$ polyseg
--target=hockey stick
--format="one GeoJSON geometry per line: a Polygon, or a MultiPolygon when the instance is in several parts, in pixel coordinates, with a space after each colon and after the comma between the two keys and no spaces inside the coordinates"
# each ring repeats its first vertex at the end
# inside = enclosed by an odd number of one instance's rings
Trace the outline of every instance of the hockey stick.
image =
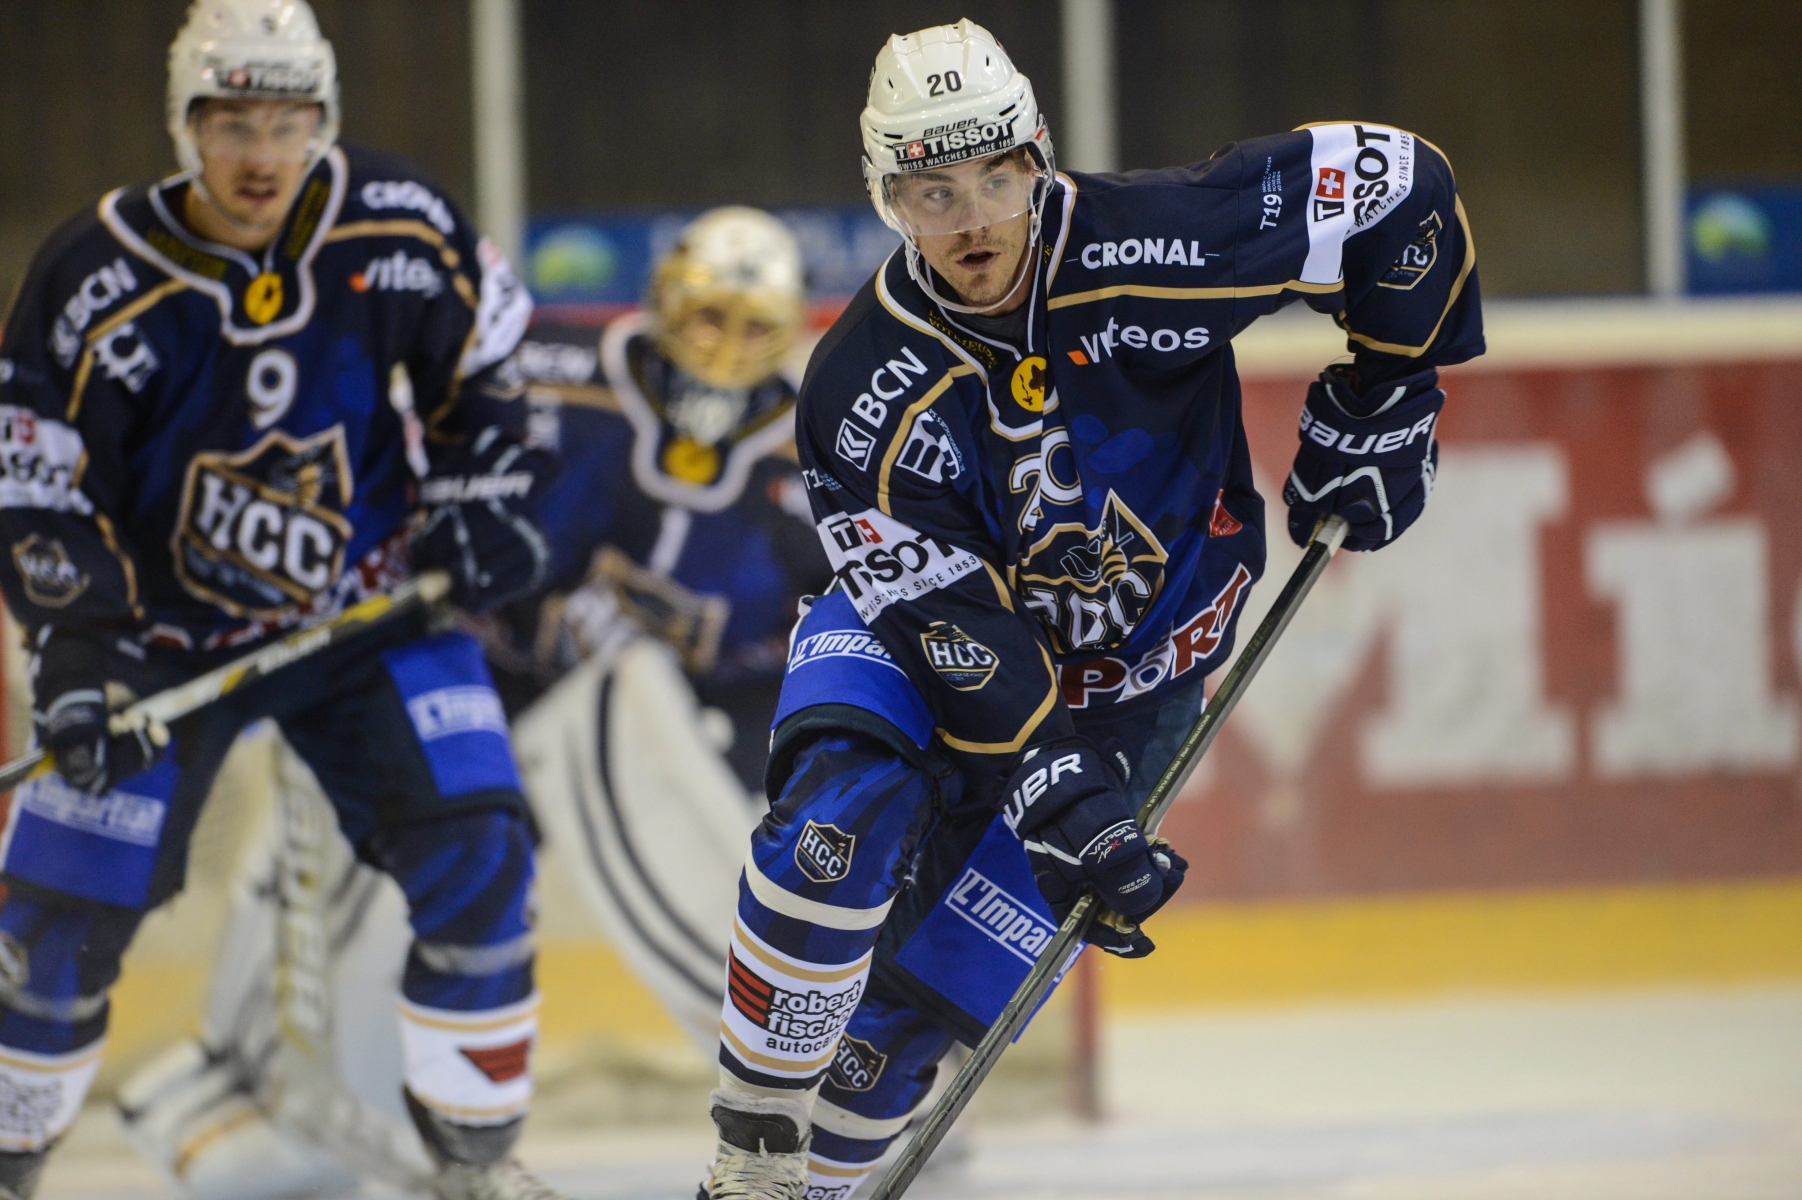
{"type": "MultiPolygon", "coordinates": [[[[115,734],[141,729],[154,720],[165,725],[188,715],[296,661],[335,645],[379,622],[421,606],[434,604],[448,594],[451,579],[445,571],[431,570],[314,625],[299,629],[268,645],[178,685],[134,703],[111,716],[109,726],[115,734]]],[[[55,768],[50,751],[36,749],[0,767],[0,794],[55,768]]]]}
{"type": "MultiPolygon", "coordinates": [[[[934,1107],[923,1125],[869,1199],[896,1200],[905,1192],[1010,1043],[1015,1039],[1045,998],[1093,919],[1106,919],[1093,890],[1084,892],[1039,956],[1023,982],[934,1107]]],[[[1200,760],[1345,537],[1349,527],[1342,517],[1330,516],[1318,526],[1304,556],[1140,808],[1137,817],[1142,828],[1152,835],[1200,760]]]]}

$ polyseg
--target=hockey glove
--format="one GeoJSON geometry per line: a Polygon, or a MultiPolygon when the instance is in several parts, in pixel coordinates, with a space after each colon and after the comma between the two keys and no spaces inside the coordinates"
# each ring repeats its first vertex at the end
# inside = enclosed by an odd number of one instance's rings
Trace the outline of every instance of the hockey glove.
{"type": "Polygon", "coordinates": [[[1306,547],[1319,520],[1336,512],[1351,526],[1343,545],[1348,550],[1375,550],[1396,539],[1421,513],[1432,489],[1437,461],[1436,419],[1445,399],[1434,368],[1357,393],[1351,369],[1338,364],[1324,372],[1310,388],[1300,419],[1300,446],[1283,493],[1291,538],[1306,547]]]}
{"type": "Polygon", "coordinates": [[[539,496],[556,473],[556,460],[548,453],[505,439],[497,427],[489,427],[476,436],[470,446],[449,456],[422,484],[421,497],[427,516],[412,540],[412,558],[416,567],[445,567],[452,576],[451,602],[471,612],[484,612],[540,587],[548,570],[551,551],[544,536],[529,515],[531,502],[539,496]]]}
{"type": "Polygon", "coordinates": [[[1007,783],[1003,806],[1004,820],[1022,841],[1042,895],[1061,922],[1087,886],[1095,889],[1104,905],[1125,920],[1114,923],[1092,921],[1085,940],[1124,957],[1145,957],[1155,946],[1136,926],[1168,901],[1182,883],[1187,862],[1163,845],[1153,846],[1141,830],[1121,791],[1121,773],[1084,738],[1074,735],[1030,749],[1007,783]]]}
{"type": "Polygon", "coordinates": [[[109,711],[123,704],[108,704],[109,689],[116,700],[130,703],[130,690],[120,681],[123,655],[100,636],[54,631],[39,653],[33,719],[39,744],[51,753],[57,770],[72,787],[97,795],[153,764],[170,742],[168,729],[154,720],[135,730],[116,734],[109,731],[109,711]]]}

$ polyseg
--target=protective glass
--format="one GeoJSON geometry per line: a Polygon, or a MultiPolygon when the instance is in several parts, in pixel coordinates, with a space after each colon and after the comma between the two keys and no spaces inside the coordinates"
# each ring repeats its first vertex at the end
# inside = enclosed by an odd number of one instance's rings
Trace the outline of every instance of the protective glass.
{"type": "Polygon", "coordinates": [[[291,163],[304,162],[309,156],[320,126],[321,112],[318,106],[268,103],[241,108],[213,109],[201,113],[194,123],[195,142],[203,158],[214,160],[252,160],[291,163]]]}
{"type": "Polygon", "coordinates": [[[1000,224],[1030,210],[1044,175],[1030,156],[1007,150],[995,155],[912,174],[889,174],[883,178],[884,195],[893,214],[906,232],[916,237],[950,235],[1000,224]]]}

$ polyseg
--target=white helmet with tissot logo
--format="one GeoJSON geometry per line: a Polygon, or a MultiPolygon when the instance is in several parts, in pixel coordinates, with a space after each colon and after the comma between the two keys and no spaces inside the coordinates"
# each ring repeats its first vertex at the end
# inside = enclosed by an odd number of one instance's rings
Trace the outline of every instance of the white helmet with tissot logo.
{"type": "MultiPolygon", "coordinates": [[[[947,301],[932,286],[917,247],[919,237],[954,234],[994,224],[1031,211],[1034,243],[1055,172],[1052,143],[1028,78],[1016,69],[1000,44],[985,28],[967,20],[891,37],[877,56],[861,121],[865,183],[879,216],[906,241],[910,274],[940,303],[957,311],[982,311],[947,301]],[[997,179],[977,187],[924,187],[924,178],[941,179],[945,167],[1017,152],[1024,156],[1029,170],[1011,181],[997,179]]],[[[1032,255],[1024,255],[1020,269],[1030,269],[1032,255]]]]}
{"type": "Polygon", "coordinates": [[[333,145],[339,129],[340,109],[334,52],[305,0],[194,0],[185,24],[170,46],[167,121],[180,166],[198,176],[203,164],[190,120],[195,102],[212,98],[288,100],[322,105],[321,119],[304,152],[309,167],[333,145]]]}

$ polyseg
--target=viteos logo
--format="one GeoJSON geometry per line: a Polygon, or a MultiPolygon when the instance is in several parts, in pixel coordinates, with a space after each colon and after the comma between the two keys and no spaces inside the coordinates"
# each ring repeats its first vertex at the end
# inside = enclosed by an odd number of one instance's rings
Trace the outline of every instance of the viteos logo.
{"type": "Polygon", "coordinates": [[[935,620],[929,629],[920,635],[921,644],[929,664],[955,691],[978,691],[987,684],[998,667],[998,657],[986,646],[972,638],[955,625],[935,620]]]}
{"type": "Polygon", "coordinates": [[[945,896],[948,909],[970,923],[1013,955],[1030,965],[1034,962],[1055,933],[1055,928],[1028,905],[976,870],[968,868],[958,882],[945,896]]]}
{"type": "Polygon", "coordinates": [[[72,366],[82,344],[81,335],[94,316],[137,288],[138,283],[126,259],[122,256],[110,264],[100,267],[82,280],[68,300],[54,322],[49,340],[49,346],[58,363],[66,369],[72,366]]]}
{"type": "Polygon", "coordinates": [[[455,231],[455,222],[447,203],[420,183],[413,181],[371,181],[361,189],[360,196],[365,206],[376,210],[398,208],[420,212],[440,232],[448,236],[455,231]]]}
{"type": "Polygon", "coordinates": [[[407,256],[405,252],[397,250],[393,255],[372,259],[362,272],[352,275],[349,280],[352,290],[361,293],[372,290],[411,291],[422,293],[427,298],[437,297],[443,290],[443,277],[426,259],[407,256]]]}
{"type": "Polygon", "coordinates": [[[1116,348],[1122,346],[1132,349],[1149,349],[1163,353],[1204,348],[1210,341],[1210,331],[1205,327],[1193,327],[1181,332],[1171,329],[1148,330],[1138,325],[1119,326],[1115,319],[1110,318],[1106,327],[1094,335],[1078,337],[1083,349],[1066,351],[1072,362],[1079,366],[1093,364],[1112,357],[1116,348]]]}
{"type": "Polygon", "coordinates": [[[1202,252],[1197,241],[1173,237],[1139,238],[1091,243],[1085,246],[1077,258],[1083,267],[1093,270],[1116,265],[1153,264],[1205,267],[1208,258],[1221,257],[1220,252],[1202,252]]]}
{"type": "Polygon", "coordinates": [[[806,825],[797,841],[794,856],[797,866],[806,877],[816,883],[833,883],[841,881],[848,876],[856,844],[856,837],[830,824],[822,825],[810,820],[806,825]]]}

